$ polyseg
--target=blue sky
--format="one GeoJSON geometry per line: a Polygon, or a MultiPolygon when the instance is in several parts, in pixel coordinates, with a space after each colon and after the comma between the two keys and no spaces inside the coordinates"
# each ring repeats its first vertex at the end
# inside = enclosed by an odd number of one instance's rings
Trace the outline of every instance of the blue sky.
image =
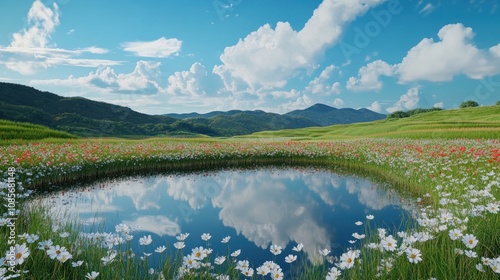
{"type": "Polygon", "coordinates": [[[260,109],[271,112],[283,113],[321,103],[340,108],[366,108],[386,114],[395,111],[436,106],[447,109],[456,108],[465,100],[475,100],[482,105],[491,105],[500,99],[500,4],[495,0],[440,1],[368,0],[189,0],[181,1],[159,0],[142,1],[120,0],[2,0],[0,4],[0,81],[19,83],[65,96],[79,96],[130,107],[135,110],[150,114],[197,112],[234,109],[249,110],[260,109]]]}

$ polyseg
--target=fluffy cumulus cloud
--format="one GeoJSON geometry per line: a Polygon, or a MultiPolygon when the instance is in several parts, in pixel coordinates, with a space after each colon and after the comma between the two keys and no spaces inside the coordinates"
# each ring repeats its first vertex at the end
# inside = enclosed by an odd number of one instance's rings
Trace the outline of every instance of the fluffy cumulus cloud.
{"type": "Polygon", "coordinates": [[[122,44],[123,49],[128,52],[130,52],[137,56],[144,57],[160,58],[164,58],[168,57],[172,55],[177,55],[180,50],[182,45],[182,41],[174,38],[168,39],[162,37],[158,39],[153,41],[144,41],[126,42],[122,44]]]}
{"type": "Polygon", "coordinates": [[[163,91],[160,85],[161,77],[160,62],[148,61],[138,61],[134,69],[131,73],[116,73],[114,69],[110,67],[101,67],[94,71],[90,72],[87,76],[79,77],[75,77],[71,76],[66,79],[34,80],[30,84],[37,85],[50,85],[96,89],[101,92],[135,94],[155,94],[163,91]]]}
{"type": "Polygon", "coordinates": [[[375,112],[380,113],[382,112],[382,106],[378,101],[374,101],[369,107],[366,108],[368,109],[375,112]]]}
{"type": "Polygon", "coordinates": [[[392,113],[397,111],[401,111],[410,110],[417,108],[417,106],[420,100],[419,88],[417,87],[413,87],[408,90],[407,93],[403,94],[397,102],[392,106],[386,109],[387,112],[392,113]]]}
{"type": "Polygon", "coordinates": [[[426,38],[409,50],[406,56],[397,67],[400,81],[404,83],[413,81],[422,80],[437,82],[440,81],[448,81],[452,80],[454,76],[462,74],[474,79],[479,79],[489,76],[500,74],[500,44],[492,47],[486,50],[479,49],[472,41],[474,34],[472,28],[465,27],[462,23],[446,25],[439,30],[438,35],[439,41],[435,41],[431,38],[426,38]]]}
{"type": "Polygon", "coordinates": [[[341,91],[339,82],[334,82],[333,84],[330,80],[333,71],[336,67],[333,65],[329,65],[315,78],[309,82],[304,91],[314,94],[330,95],[331,94],[340,94],[341,91]]]}
{"type": "Polygon", "coordinates": [[[251,33],[241,40],[234,46],[226,47],[220,58],[223,64],[214,66],[213,72],[221,76],[225,83],[227,89],[251,90],[259,87],[268,88],[279,88],[284,86],[289,79],[297,75],[302,71],[314,69],[317,64],[317,60],[323,56],[324,50],[337,42],[342,32],[343,26],[365,12],[370,8],[382,2],[381,0],[324,0],[314,12],[301,31],[293,30],[288,22],[278,22],[274,30],[268,23],[251,33]]]}
{"type": "Polygon", "coordinates": [[[346,84],[346,88],[350,90],[357,91],[377,91],[381,89],[383,85],[380,80],[380,76],[393,76],[395,73],[395,67],[390,65],[382,60],[377,60],[360,68],[358,73],[358,77],[350,77],[346,84]]]}
{"type": "Polygon", "coordinates": [[[337,98],[333,101],[333,105],[336,107],[342,107],[344,105],[344,101],[342,99],[338,98],[337,98]]]}
{"type": "Polygon", "coordinates": [[[178,95],[183,95],[197,97],[204,95],[213,95],[217,93],[218,89],[222,87],[222,84],[219,77],[207,71],[205,67],[200,63],[197,62],[192,65],[188,71],[180,71],[175,73],[168,77],[168,86],[166,90],[169,94],[178,95]]]}
{"type": "Polygon", "coordinates": [[[60,23],[59,18],[59,8],[55,2],[50,8],[46,6],[39,0],[33,2],[27,16],[28,27],[13,34],[10,45],[6,46],[0,46],[0,64],[13,71],[26,75],[31,75],[55,65],[65,65],[85,67],[95,67],[105,65],[117,65],[122,62],[102,59],[89,59],[77,58],[83,54],[103,54],[107,52],[105,49],[94,47],[83,48],[75,50],[69,50],[53,47],[50,42],[52,34],[60,23]]]}

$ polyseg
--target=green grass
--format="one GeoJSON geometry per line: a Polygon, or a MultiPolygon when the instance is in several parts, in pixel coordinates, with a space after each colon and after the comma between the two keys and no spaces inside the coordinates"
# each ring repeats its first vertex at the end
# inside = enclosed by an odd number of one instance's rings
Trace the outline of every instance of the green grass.
{"type": "Polygon", "coordinates": [[[0,120],[0,143],[9,143],[13,140],[38,140],[46,138],[60,138],[64,139],[77,138],[77,137],[68,133],[55,130],[48,128],[44,126],[27,123],[16,122],[4,120],[0,120]]]}
{"type": "Polygon", "coordinates": [[[500,138],[500,106],[490,106],[486,107],[466,108],[461,109],[437,111],[415,115],[407,118],[399,119],[387,119],[378,121],[345,125],[339,125],[289,130],[259,132],[246,136],[242,136],[242,138],[292,138],[298,140],[323,140],[342,139],[365,138],[410,138],[414,139],[427,138],[442,138],[447,139],[468,138],[496,139],[500,138]]]}

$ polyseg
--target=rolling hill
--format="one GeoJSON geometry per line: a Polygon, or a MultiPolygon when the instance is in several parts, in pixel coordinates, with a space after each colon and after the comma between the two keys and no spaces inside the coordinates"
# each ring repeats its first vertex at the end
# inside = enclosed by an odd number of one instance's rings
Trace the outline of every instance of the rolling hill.
{"type": "Polygon", "coordinates": [[[491,106],[435,111],[415,115],[405,118],[386,119],[372,122],[327,126],[329,127],[320,127],[273,131],[260,132],[244,137],[253,138],[290,138],[298,140],[315,140],[365,138],[436,138],[456,139],[457,138],[500,139],[500,105],[491,106]]]}

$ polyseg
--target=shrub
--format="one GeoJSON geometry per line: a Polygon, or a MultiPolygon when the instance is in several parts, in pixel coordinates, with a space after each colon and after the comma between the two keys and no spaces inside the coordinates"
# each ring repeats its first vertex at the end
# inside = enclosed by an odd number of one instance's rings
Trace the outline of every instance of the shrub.
{"type": "Polygon", "coordinates": [[[478,102],[471,100],[467,100],[469,101],[465,101],[461,103],[460,108],[474,107],[478,107],[479,106],[478,102]]]}

